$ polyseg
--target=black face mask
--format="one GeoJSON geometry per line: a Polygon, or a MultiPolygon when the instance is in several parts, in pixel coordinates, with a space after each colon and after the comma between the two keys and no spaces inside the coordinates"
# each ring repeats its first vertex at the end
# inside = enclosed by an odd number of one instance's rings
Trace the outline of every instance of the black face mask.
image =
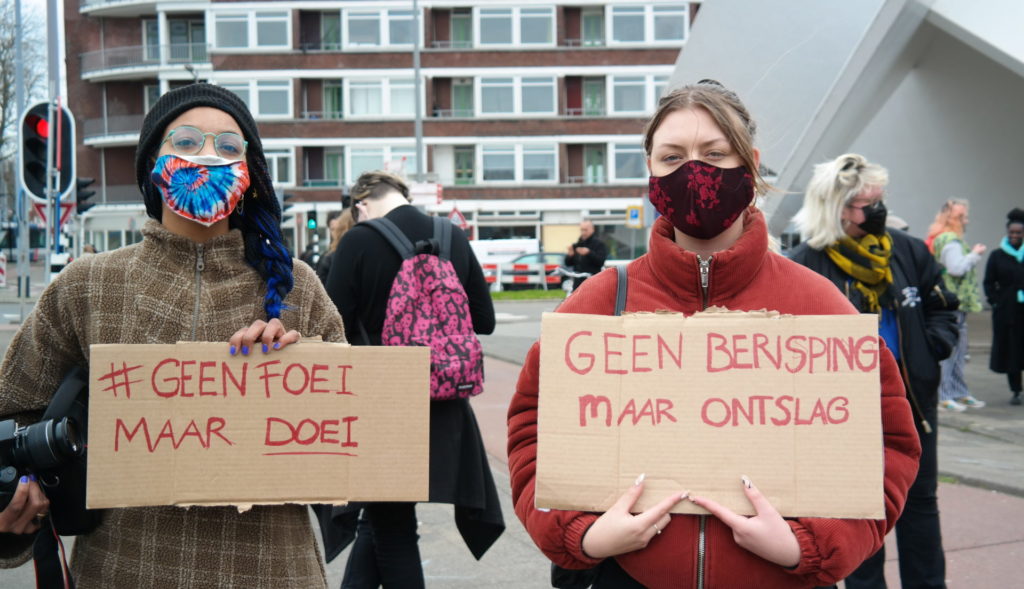
{"type": "Polygon", "coordinates": [[[865,221],[857,226],[868,234],[879,235],[883,235],[886,230],[887,209],[881,200],[871,205],[861,208],[865,216],[865,221]]]}

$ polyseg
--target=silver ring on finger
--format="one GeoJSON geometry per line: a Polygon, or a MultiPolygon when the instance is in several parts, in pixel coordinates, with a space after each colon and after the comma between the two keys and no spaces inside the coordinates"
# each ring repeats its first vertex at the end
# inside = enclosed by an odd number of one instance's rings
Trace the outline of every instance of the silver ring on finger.
{"type": "Polygon", "coordinates": [[[660,535],[662,532],[662,530],[658,527],[656,523],[653,524],[653,526],[656,531],[656,535],[660,535]]]}

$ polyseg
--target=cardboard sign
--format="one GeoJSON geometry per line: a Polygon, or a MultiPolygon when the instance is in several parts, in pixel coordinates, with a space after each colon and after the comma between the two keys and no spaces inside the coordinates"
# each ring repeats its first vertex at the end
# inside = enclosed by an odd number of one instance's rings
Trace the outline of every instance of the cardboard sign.
{"type": "Polygon", "coordinates": [[[272,353],[229,356],[226,343],[180,343],[176,345],[91,345],[87,503],[90,508],[156,505],[241,505],[276,503],[342,503],[349,500],[424,501],[428,499],[429,437],[429,349],[424,347],[353,347],[343,344],[303,342],[272,353]]]}
{"type": "MultiPolygon", "coordinates": [[[[639,314],[619,317],[547,313],[542,320],[536,506],[605,512],[642,473],[646,474],[646,489],[635,509],[640,512],[674,492],[688,491],[713,499],[742,514],[754,513],[741,488],[740,477],[747,474],[783,516],[866,518],[884,518],[883,471],[877,319],[875,315],[811,316],[780,316],[776,314],[705,312],[686,318],[678,314],[639,314]]],[[[705,513],[702,509],[684,500],[673,510],[678,513],[705,513]]]]}

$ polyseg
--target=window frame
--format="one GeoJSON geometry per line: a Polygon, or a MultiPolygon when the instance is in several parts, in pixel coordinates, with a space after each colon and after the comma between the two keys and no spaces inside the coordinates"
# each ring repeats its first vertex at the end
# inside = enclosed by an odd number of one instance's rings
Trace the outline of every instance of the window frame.
{"type": "MultiPolygon", "coordinates": [[[[540,117],[558,117],[558,76],[518,75],[493,75],[491,76],[480,76],[474,79],[474,116],[487,118],[540,117]],[[551,103],[552,109],[548,111],[523,111],[523,82],[524,78],[531,80],[538,80],[542,78],[551,80],[551,103]],[[511,80],[512,94],[512,111],[488,112],[484,111],[484,104],[483,97],[485,88],[498,85],[488,80],[511,80]]],[[[535,82],[527,82],[527,86],[540,87],[541,83],[535,82]]]]}
{"type": "Polygon", "coordinates": [[[477,184],[488,185],[511,185],[515,184],[534,185],[551,185],[559,183],[559,145],[555,142],[537,142],[515,143],[498,142],[496,143],[482,143],[475,151],[475,176],[477,184]],[[541,152],[550,153],[552,160],[552,177],[548,179],[534,180],[525,179],[525,167],[524,162],[525,156],[537,154],[541,152]],[[506,155],[511,153],[513,160],[513,178],[496,180],[486,178],[487,170],[484,164],[489,150],[492,156],[496,154],[506,155]]]}
{"type": "Polygon", "coordinates": [[[393,93],[396,88],[406,89],[411,88],[414,101],[420,100],[422,109],[422,97],[415,95],[415,79],[411,77],[388,78],[370,77],[350,77],[343,80],[343,111],[342,118],[353,120],[378,119],[397,119],[402,120],[415,118],[416,105],[413,101],[411,112],[405,113],[401,112],[395,113],[393,107],[393,93]],[[352,97],[352,85],[369,85],[376,82],[380,92],[380,111],[375,113],[357,114],[352,111],[354,104],[352,97]]]}
{"type": "Polygon", "coordinates": [[[293,47],[293,15],[291,10],[255,10],[244,12],[236,10],[208,10],[207,22],[213,22],[212,41],[207,33],[207,42],[218,50],[260,52],[278,52],[284,49],[290,51],[293,47]],[[238,45],[224,46],[218,26],[223,22],[242,22],[246,22],[246,37],[244,45],[238,45]],[[268,20],[272,22],[283,22],[285,38],[283,44],[267,45],[259,45],[259,25],[268,20]],[[274,16],[268,19],[268,14],[274,16]]]}
{"type": "MultiPolygon", "coordinates": [[[[349,51],[386,50],[407,51],[415,44],[421,44],[423,36],[421,31],[417,31],[415,14],[412,10],[399,8],[345,8],[341,12],[342,51],[349,51]],[[354,15],[359,20],[370,14],[376,15],[378,43],[353,43],[348,33],[350,20],[354,15]],[[391,29],[392,21],[408,20],[414,38],[412,42],[397,43],[391,39],[391,29]]],[[[420,19],[420,27],[423,28],[422,19],[420,19]]]]}
{"type": "Polygon", "coordinates": [[[282,120],[294,118],[294,109],[295,81],[291,79],[276,79],[228,80],[219,81],[219,85],[234,92],[236,88],[245,88],[248,95],[248,100],[243,98],[255,119],[260,120],[282,120]],[[287,113],[266,114],[260,109],[260,92],[268,89],[259,87],[265,84],[272,84],[287,89],[287,113]]]}
{"type": "Polygon", "coordinates": [[[473,26],[472,30],[473,40],[472,46],[478,48],[517,47],[527,47],[531,48],[556,46],[557,41],[556,26],[557,16],[553,6],[531,6],[522,7],[514,6],[482,6],[472,7],[473,26]],[[481,33],[481,20],[484,12],[496,13],[500,11],[508,11],[511,19],[510,42],[488,42],[481,33]],[[523,14],[524,10],[527,14],[527,18],[536,18],[542,10],[549,18],[550,25],[548,29],[549,41],[545,42],[523,42],[523,14]]]}
{"type": "Polygon", "coordinates": [[[676,46],[684,44],[688,41],[690,29],[690,13],[688,4],[684,3],[677,4],[610,4],[605,6],[605,39],[606,45],[611,47],[636,46],[653,46],[657,47],[676,46]],[[636,11],[641,13],[643,32],[642,39],[623,41],[616,40],[615,21],[616,12],[621,15],[625,11],[636,11]],[[683,18],[682,30],[683,34],[681,39],[659,40],[655,39],[655,28],[656,14],[669,12],[674,13],[678,12],[683,18]]]}
{"type": "Polygon", "coordinates": [[[606,175],[608,183],[634,183],[645,180],[649,177],[643,174],[643,166],[641,166],[641,175],[636,177],[624,177],[620,178],[618,175],[618,157],[620,153],[640,154],[642,163],[646,157],[641,144],[637,143],[623,143],[609,142],[607,149],[608,165],[606,175]]]}

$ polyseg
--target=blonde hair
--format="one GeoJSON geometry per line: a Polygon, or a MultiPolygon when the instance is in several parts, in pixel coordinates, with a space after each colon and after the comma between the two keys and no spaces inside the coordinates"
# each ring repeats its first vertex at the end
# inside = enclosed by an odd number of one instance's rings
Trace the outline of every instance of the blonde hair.
{"type": "Polygon", "coordinates": [[[889,178],[886,168],[870,162],[859,154],[848,153],[840,156],[831,161],[816,165],[811,179],[805,192],[803,206],[794,216],[793,221],[805,242],[813,249],[820,250],[842,238],[845,234],[841,218],[844,207],[854,198],[870,188],[882,188],[888,184],[889,178]]]}
{"type": "Polygon", "coordinates": [[[352,214],[352,207],[350,206],[342,211],[338,218],[336,223],[330,228],[330,242],[326,253],[333,253],[344,234],[356,224],[355,220],[352,214]]]}
{"type": "Polygon", "coordinates": [[[969,208],[969,202],[965,199],[949,199],[943,205],[929,228],[927,238],[930,243],[937,236],[942,233],[950,231],[954,232],[958,237],[962,238],[965,230],[963,219],[969,208]],[[958,210],[958,207],[962,208],[962,212],[958,210]]]}
{"type": "Polygon", "coordinates": [[[351,188],[350,193],[354,203],[368,198],[373,200],[378,199],[392,190],[398,191],[401,195],[411,202],[409,188],[403,179],[397,175],[386,171],[376,170],[363,173],[351,188]]]}
{"type": "Polygon", "coordinates": [[[755,180],[755,189],[758,194],[764,194],[770,188],[760,174],[755,157],[753,141],[756,131],[756,124],[751,117],[749,112],[736,94],[715,80],[704,79],[695,84],[684,86],[674,90],[660,99],[657,109],[645,126],[643,146],[647,157],[651,156],[654,132],[660,127],[666,116],[675,111],[696,108],[703,108],[710,114],[755,180]]]}

